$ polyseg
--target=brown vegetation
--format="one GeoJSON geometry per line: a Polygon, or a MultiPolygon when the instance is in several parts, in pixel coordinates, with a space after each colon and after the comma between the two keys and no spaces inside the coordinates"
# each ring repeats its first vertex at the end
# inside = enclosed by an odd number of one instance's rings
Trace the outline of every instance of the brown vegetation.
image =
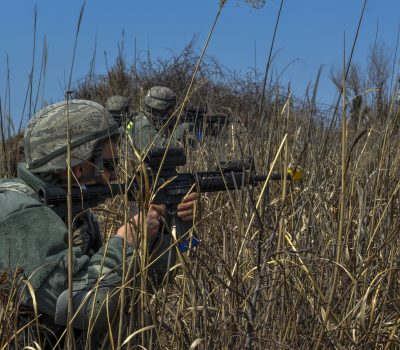
{"type": "MultiPolygon", "coordinates": [[[[180,265],[174,279],[154,295],[146,294],[143,313],[147,315],[132,331],[140,331],[135,339],[147,348],[180,349],[392,349],[400,347],[399,291],[400,169],[399,108],[389,96],[378,104],[364,104],[368,122],[348,125],[346,105],[337,115],[321,113],[313,99],[298,101],[282,90],[278,83],[268,86],[263,115],[259,116],[260,87],[251,80],[231,74],[210,60],[201,65],[189,103],[229,109],[234,117],[233,126],[225,131],[223,137],[206,139],[197,149],[188,149],[189,169],[203,171],[220,159],[238,159],[253,155],[259,172],[267,172],[270,166],[283,171],[290,165],[299,165],[307,174],[302,183],[272,183],[268,186],[235,192],[201,196],[201,211],[196,230],[202,241],[200,248],[177,261],[180,265]],[[151,333],[155,342],[149,347],[142,335],[151,333]]],[[[138,108],[144,91],[153,84],[166,85],[175,89],[181,102],[193,72],[197,58],[190,45],[181,54],[167,61],[141,62],[128,66],[122,56],[104,77],[90,75],[76,86],[74,97],[93,99],[104,104],[108,96],[115,94],[129,96],[134,110],[138,108]]],[[[8,175],[13,164],[8,157],[17,142],[13,141],[3,146],[1,176],[8,175]]]]}

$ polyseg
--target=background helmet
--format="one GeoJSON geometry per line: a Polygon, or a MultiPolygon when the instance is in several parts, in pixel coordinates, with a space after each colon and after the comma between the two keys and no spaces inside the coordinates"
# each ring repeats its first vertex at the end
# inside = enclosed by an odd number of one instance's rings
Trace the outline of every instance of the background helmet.
{"type": "Polygon", "coordinates": [[[122,122],[127,116],[129,109],[129,101],[127,97],[116,95],[109,97],[106,102],[106,108],[111,114],[116,122],[118,126],[121,126],[122,122]]]}
{"type": "Polygon", "coordinates": [[[127,97],[116,95],[109,97],[106,102],[106,106],[107,110],[111,113],[120,113],[124,111],[127,111],[129,107],[129,101],[127,97]]]}
{"type": "Polygon", "coordinates": [[[119,135],[120,131],[115,121],[107,109],[98,103],[86,100],[69,100],[50,105],[37,112],[29,122],[25,130],[24,139],[24,144],[25,160],[30,171],[34,173],[55,173],[66,169],[66,156],[67,148],[66,144],[67,134],[67,112],[69,116],[71,141],[71,165],[72,167],[92,158],[95,147],[102,141],[110,137],[119,135]]]}
{"type": "Polygon", "coordinates": [[[144,103],[146,107],[149,111],[166,112],[170,110],[175,107],[176,101],[176,95],[174,91],[167,87],[161,86],[155,86],[149,89],[144,98],[144,103]]]}

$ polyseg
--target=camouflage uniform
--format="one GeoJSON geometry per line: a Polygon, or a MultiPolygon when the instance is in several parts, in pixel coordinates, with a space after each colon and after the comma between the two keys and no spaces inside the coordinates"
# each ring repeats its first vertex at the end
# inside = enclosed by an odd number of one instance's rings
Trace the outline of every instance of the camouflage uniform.
{"type": "MultiPolygon", "coordinates": [[[[39,312],[46,314],[57,324],[65,326],[67,319],[68,285],[68,232],[65,222],[50,208],[40,202],[37,189],[57,181],[56,173],[66,169],[66,131],[68,114],[71,133],[71,167],[90,159],[96,166],[97,172],[101,172],[103,165],[101,156],[95,154],[95,148],[105,140],[118,137],[120,133],[119,128],[107,110],[95,102],[80,100],[72,100],[51,105],[38,112],[31,120],[26,128],[24,137],[26,165],[21,164],[23,171],[24,179],[1,180],[0,185],[0,270],[8,268],[14,269],[18,267],[34,289],[39,312]]],[[[74,216],[73,225],[74,238],[73,257],[73,295],[74,312],[78,312],[72,326],[79,329],[87,329],[89,319],[96,319],[93,330],[101,330],[107,328],[108,320],[107,315],[114,315],[118,307],[118,294],[112,294],[113,289],[121,283],[121,277],[123,254],[123,239],[116,236],[110,237],[106,246],[102,244],[102,237],[97,220],[89,210],[74,216]],[[96,285],[98,287],[95,294],[92,287],[96,285]],[[84,306],[78,311],[80,304],[84,306]]],[[[29,305],[31,298],[26,292],[24,302],[29,305]]],[[[127,256],[132,258],[132,248],[128,247],[127,256]]],[[[162,266],[162,271],[166,271],[166,267],[162,266]]]]}
{"type": "Polygon", "coordinates": [[[128,98],[124,96],[114,95],[110,97],[109,97],[106,102],[106,107],[107,109],[111,114],[116,113],[122,113],[129,110],[129,102],[128,98]]]}
{"type": "Polygon", "coordinates": [[[148,91],[144,99],[144,108],[138,115],[134,116],[127,126],[127,132],[130,137],[134,147],[141,152],[148,150],[151,147],[165,147],[171,137],[171,146],[178,146],[184,138],[187,131],[187,127],[186,123],[179,124],[173,133],[171,131],[175,121],[172,119],[169,123],[169,128],[164,125],[168,120],[176,104],[176,94],[169,88],[161,86],[155,86],[148,91]]]}
{"type": "Polygon", "coordinates": [[[110,112],[117,124],[118,125],[120,126],[125,119],[126,121],[129,111],[129,99],[123,96],[115,95],[110,97],[109,97],[106,102],[106,107],[109,112],[110,112]]]}

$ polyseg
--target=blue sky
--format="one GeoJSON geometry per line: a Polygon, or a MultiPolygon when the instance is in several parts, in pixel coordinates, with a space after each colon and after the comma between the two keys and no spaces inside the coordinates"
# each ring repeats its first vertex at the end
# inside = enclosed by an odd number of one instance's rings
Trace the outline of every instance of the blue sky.
{"type": "MultiPolygon", "coordinates": [[[[180,52],[194,36],[199,36],[196,42],[198,53],[202,49],[218,9],[218,0],[141,0],[88,0],[86,6],[80,31],[72,80],[77,81],[87,73],[97,39],[96,73],[100,74],[106,72],[105,53],[109,64],[114,62],[118,52],[118,46],[124,32],[125,56],[128,61],[133,61],[136,41],[137,54],[145,58],[148,50],[153,59],[170,57],[180,52]]],[[[34,75],[34,87],[38,84],[44,36],[48,46],[47,72],[42,98],[48,102],[55,102],[63,98],[70,72],[76,28],[82,1],[72,0],[2,0],[0,16],[0,94],[3,111],[10,96],[9,107],[14,120],[19,122],[32,66],[33,44],[33,16],[35,4],[37,8],[37,27],[34,75]],[[8,56],[10,94],[6,93],[8,56]]],[[[342,65],[344,34],[346,38],[346,53],[350,50],[363,4],[363,0],[285,0],[275,46],[273,73],[280,75],[283,82],[290,82],[296,96],[302,97],[308,84],[314,81],[319,67],[324,66],[323,74],[319,91],[319,100],[324,103],[332,103],[336,91],[329,79],[330,67],[342,65]]],[[[244,74],[255,67],[263,73],[281,0],[268,0],[262,9],[253,9],[243,1],[232,0],[224,7],[206,53],[215,58],[225,67],[244,74]]],[[[353,60],[363,66],[370,46],[377,37],[385,42],[389,51],[394,55],[400,20],[400,0],[369,0],[353,60]]],[[[27,109],[24,113],[24,124],[28,117],[27,109]]]]}

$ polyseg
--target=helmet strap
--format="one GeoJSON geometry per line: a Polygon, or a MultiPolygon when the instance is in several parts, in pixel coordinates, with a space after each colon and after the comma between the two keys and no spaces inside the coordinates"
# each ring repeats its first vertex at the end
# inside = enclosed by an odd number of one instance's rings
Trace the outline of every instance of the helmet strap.
{"type": "Polygon", "coordinates": [[[103,171],[104,173],[103,165],[102,148],[100,144],[99,144],[95,146],[93,153],[94,174],[94,176],[96,183],[101,184],[103,181],[103,171]]]}
{"type": "Polygon", "coordinates": [[[95,173],[94,175],[96,183],[100,184],[104,181],[102,176],[104,171],[103,166],[103,159],[101,155],[100,156],[96,156],[94,159],[94,165],[95,173]]]}

